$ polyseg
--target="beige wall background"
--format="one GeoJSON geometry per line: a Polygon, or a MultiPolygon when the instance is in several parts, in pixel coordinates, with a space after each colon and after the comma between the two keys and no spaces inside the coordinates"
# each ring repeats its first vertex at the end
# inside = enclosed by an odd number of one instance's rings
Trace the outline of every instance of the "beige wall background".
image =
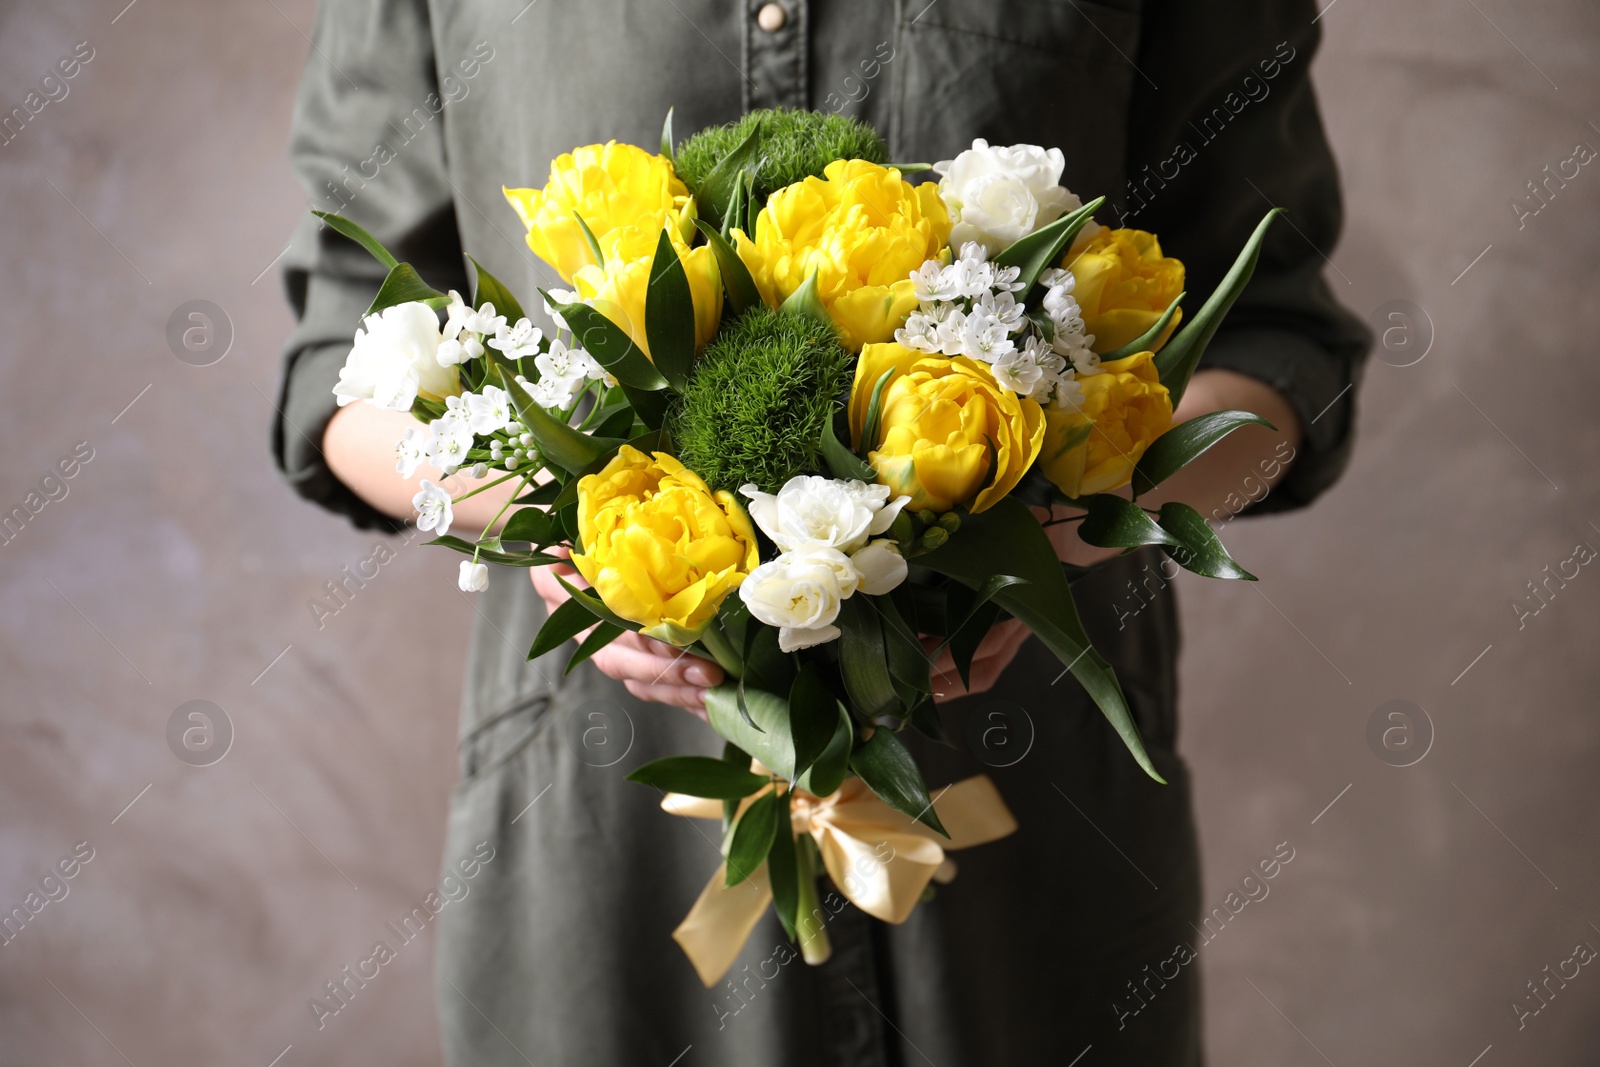
{"type": "MultiPolygon", "coordinates": [[[[265,451],[287,314],[273,267],[305,202],[284,161],[292,88],[308,52],[311,0],[64,0],[0,4],[0,112],[18,106],[80,41],[94,54],[0,154],[0,285],[11,305],[0,355],[0,510],[54,496],[0,551],[0,908],[17,907],[76,845],[93,856],[0,952],[0,1064],[436,1064],[429,939],[418,940],[319,1032],[306,1001],[433,887],[438,865],[470,604],[453,589],[455,561],[407,546],[320,629],[306,603],[379,543],[296,500],[275,478],[265,451]],[[209,700],[232,727],[226,756],[203,768],[176,759],[166,735],[176,709],[209,700]],[[223,309],[206,367],[178,360],[167,342],[168,317],[194,299],[223,309]],[[76,449],[74,477],[40,485],[76,449]]],[[[1345,480],[1310,513],[1231,523],[1223,534],[1260,586],[1179,579],[1185,627],[1183,749],[1194,766],[1209,902],[1216,906],[1281,841],[1296,858],[1203,950],[1209,1051],[1215,1064],[1584,1065],[1600,1043],[1600,971],[1586,965],[1534,1015],[1527,985],[1600,938],[1599,566],[1570,563],[1579,544],[1600,548],[1600,376],[1592,340],[1600,331],[1600,168],[1588,164],[1520,221],[1510,202],[1584,144],[1600,147],[1599,8],[1582,0],[1332,0],[1315,72],[1349,200],[1348,233],[1328,266],[1333,287],[1364,316],[1394,300],[1416,304],[1361,384],[1362,438],[1345,480]],[[1369,719],[1397,699],[1417,706],[1387,740],[1369,744],[1369,719]],[[1529,585],[1564,567],[1569,579],[1534,601],[1529,585]]]]}

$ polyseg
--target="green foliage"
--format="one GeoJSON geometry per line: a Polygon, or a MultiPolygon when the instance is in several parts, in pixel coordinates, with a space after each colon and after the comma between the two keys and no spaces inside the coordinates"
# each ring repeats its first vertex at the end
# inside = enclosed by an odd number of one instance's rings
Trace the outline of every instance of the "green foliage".
{"type": "Polygon", "coordinates": [[[772,192],[810,176],[821,176],[825,167],[836,159],[862,159],[881,164],[888,163],[887,145],[875,129],[848,116],[823,114],[799,109],[754,110],[735,123],[710,127],[688,138],[678,149],[674,160],[679,177],[694,191],[719,162],[743,142],[760,122],[761,126],[760,149],[754,173],[754,195],[762,204],[772,192]]]}
{"type": "Polygon", "coordinates": [[[837,341],[832,325],[758,306],[726,325],[702,353],[683,393],[669,415],[669,428],[679,459],[715,489],[735,490],[751,482],[766,492],[776,492],[790,477],[823,469],[821,443],[824,427],[853,372],[852,358],[837,341]]]}

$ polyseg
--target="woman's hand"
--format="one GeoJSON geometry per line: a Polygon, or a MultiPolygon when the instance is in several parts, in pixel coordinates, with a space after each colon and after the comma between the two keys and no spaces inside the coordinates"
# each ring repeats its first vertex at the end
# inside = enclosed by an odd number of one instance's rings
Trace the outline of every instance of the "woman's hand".
{"type": "MultiPolygon", "coordinates": [[[[704,692],[707,687],[721,683],[724,673],[718,665],[654,639],[630,632],[619,636],[591,659],[594,665],[606,675],[623,683],[632,695],[642,700],[682,707],[704,720],[704,692]]],[[[558,574],[571,581],[577,572],[569,563],[530,569],[532,583],[552,613],[570,597],[555,578],[558,574]]],[[[548,549],[553,554],[564,550],[548,549]]]]}

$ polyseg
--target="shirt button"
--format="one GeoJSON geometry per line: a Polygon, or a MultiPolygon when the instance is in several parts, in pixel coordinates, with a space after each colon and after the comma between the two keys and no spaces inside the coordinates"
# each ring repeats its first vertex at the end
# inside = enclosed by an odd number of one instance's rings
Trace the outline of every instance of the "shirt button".
{"type": "Polygon", "coordinates": [[[787,12],[779,3],[767,3],[760,8],[757,14],[757,25],[764,31],[768,33],[774,33],[783,28],[787,21],[787,12]]]}

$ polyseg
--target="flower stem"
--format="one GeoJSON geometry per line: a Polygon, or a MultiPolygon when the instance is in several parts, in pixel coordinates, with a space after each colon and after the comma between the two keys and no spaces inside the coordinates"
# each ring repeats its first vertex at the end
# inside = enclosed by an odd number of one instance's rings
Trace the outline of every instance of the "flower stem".
{"type": "Polygon", "coordinates": [[[831,955],[831,943],[825,927],[826,914],[821,907],[817,887],[817,864],[819,857],[814,839],[808,834],[801,834],[795,842],[798,879],[799,883],[796,918],[796,930],[803,958],[807,964],[814,966],[827,962],[831,955]]]}
{"type": "Polygon", "coordinates": [[[458,497],[453,498],[452,503],[458,503],[486,490],[513,478],[520,477],[526,478],[527,474],[523,472],[512,472],[485,484],[477,487],[458,497]]]}
{"type": "Polygon", "coordinates": [[[700,634],[699,642],[732,679],[742,677],[743,665],[741,659],[720,629],[718,624],[714,621],[700,634]]]}

